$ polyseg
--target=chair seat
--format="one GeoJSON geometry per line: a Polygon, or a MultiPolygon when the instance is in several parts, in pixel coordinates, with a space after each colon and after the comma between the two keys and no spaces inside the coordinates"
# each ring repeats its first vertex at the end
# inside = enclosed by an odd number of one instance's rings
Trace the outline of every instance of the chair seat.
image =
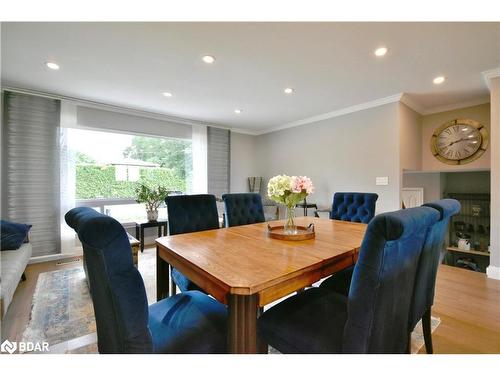
{"type": "Polygon", "coordinates": [[[329,290],[343,295],[348,296],[354,269],[354,266],[351,266],[339,272],[328,278],[320,284],[320,288],[325,288],[329,290]]]}
{"type": "Polygon", "coordinates": [[[172,277],[176,285],[177,285],[181,292],[194,291],[199,291],[204,292],[198,285],[194,283],[185,276],[181,272],[174,268],[172,270],[172,277]]]}
{"type": "Polygon", "coordinates": [[[225,353],[227,337],[227,308],[222,304],[202,293],[197,291],[189,291],[160,301],[149,306],[149,328],[152,334],[153,348],[154,353],[225,353]]]}
{"type": "Polygon", "coordinates": [[[258,320],[259,335],[270,345],[283,353],[291,354],[310,353],[340,353],[342,349],[342,340],[344,328],[347,317],[347,297],[332,292],[324,288],[311,288],[285,300],[264,313],[258,320]]]}

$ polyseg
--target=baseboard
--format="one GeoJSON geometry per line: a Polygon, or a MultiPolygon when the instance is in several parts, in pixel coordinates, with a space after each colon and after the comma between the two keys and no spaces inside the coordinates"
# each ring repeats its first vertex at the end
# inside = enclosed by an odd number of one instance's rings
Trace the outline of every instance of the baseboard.
{"type": "Polygon", "coordinates": [[[490,265],[490,266],[487,267],[486,272],[488,278],[496,279],[500,280],[500,267],[498,267],[490,265]]]}
{"type": "Polygon", "coordinates": [[[66,254],[57,254],[47,255],[43,256],[33,257],[29,260],[28,264],[32,264],[45,262],[57,260],[62,260],[64,259],[77,257],[82,255],[82,253],[74,252],[76,253],[66,254]]]}

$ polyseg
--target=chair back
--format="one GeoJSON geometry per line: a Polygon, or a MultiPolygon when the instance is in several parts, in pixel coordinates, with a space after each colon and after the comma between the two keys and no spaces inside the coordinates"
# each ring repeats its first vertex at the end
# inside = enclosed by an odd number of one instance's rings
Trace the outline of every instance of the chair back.
{"type": "Polygon", "coordinates": [[[342,192],[334,193],[332,207],[330,213],[330,219],[365,223],[369,223],[375,215],[375,209],[378,196],[376,193],[343,192],[342,192]]]}
{"type": "Polygon", "coordinates": [[[409,328],[412,332],[419,320],[423,318],[424,313],[434,304],[435,285],[438,267],[441,259],[441,254],[443,250],[445,238],[451,216],[455,215],[460,211],[461,207],[460,203],[454,199],[444,199],[422,205],[436,209],[440,215],[439,220],[435,223],[428,233],[420,259],[416,277],[412,308],[410,317],[409,328]]]}
{"type": "Polygon", "coordinates": [[[260,194],[254,193],[234,193],[232,194],[223,194],[222,198],[224,202],[225,212],[225,222],[227,227],[251,224],[263,222],[265,221],[263,206],[260,194]]]}
{"type": "Polygon", "coordinates": [[[100,353],[151,353],[153,349],[151,334],[148,327],[148,304],[144,284],[141,276],[133,264],[131,248],[127,235],[122,225],[113,218],[99,213],[89,207],[78,207],[67,212],[65,216],[66,223],[75,230],[83,246],[84,257],[87,269],[96,322],[98,339],[98,349],[100,353]]]}
{"type": "Polygon", "coordinates": [[[348,317],[344,330],[342,351],[346,353],[406,353],[409,334],[408,329],[408,322],[416,273],[420,256],[428,230],[438,220],[439,214],[435,209],[428,207],[420,207],[377,215],[368,226],[361,247],[358,260],[355,266],[348,297],[348,317]]]}
{"type": "Polygon", "coordinates": [[[207,194],[201,194],[199,195],[189,195],[167,196],[165,202],[167,206],[168,216],[168,226],[170,235],[214,229],[219,229],[219,220],[215,196],[207,194]]]}

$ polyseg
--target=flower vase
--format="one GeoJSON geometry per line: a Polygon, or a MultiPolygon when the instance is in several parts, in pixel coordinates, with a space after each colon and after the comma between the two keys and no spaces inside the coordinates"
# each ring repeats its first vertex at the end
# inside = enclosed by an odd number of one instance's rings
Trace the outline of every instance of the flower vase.
{"type": "Polygon", "coordinates": [[[284,227],[284,232],[287,234],[297,234],[297,228],[294,220],[295,218],[295,206],[286,206],[286,219],[284,227]]]}

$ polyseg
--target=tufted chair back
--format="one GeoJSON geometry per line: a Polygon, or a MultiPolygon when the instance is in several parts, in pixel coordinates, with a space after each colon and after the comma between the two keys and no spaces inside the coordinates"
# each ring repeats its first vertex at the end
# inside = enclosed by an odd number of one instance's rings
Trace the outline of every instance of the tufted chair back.
{"type": "Polygon", "coordinates": [[[439,220],[431,229],[428,234],[420,259],[417,273],[413,300],[412,311],[410,317],[409,328],[411,332],[418,322],[423,316],[426,310],[432,306],[434,301],[435,287],[435,283],[439,264],[449,223],[451,217],[459,212],[461,208],[460,204],[457,200],[451,199],[443,199],[433,202],[424,204],[423,206],[431,207],[437,210],[440,215],[439,220]]]}
{"type": "Polygon", "coordinates": [[[261,196],[256,193],[236,193],[232,194],[223,194],[222,198],[224,202],[226,227],[236,226],[264,222],[265,220],[261,196]]]}
{"type": "Polygon", "coordinates": [[[111,217],[103,215],[88,207],[77,207],[66,213],[65,218],[68,225],[75,230],[83,246],[84,257],[87,269],[96,322],[98,339],[98,349],[100,353],[149,353],[153,351],[151,334],[148,327],[148,304],[144,284],[141,276],[133,264],[132,254],[128,237],[122,225],[111,217]]]}
{"type": "Polygon", "coordinates": [[[330,214],[330,219],[332,219],[355,222],[369,223],[375,214],[375,208],[378,197],[376,193],[341,192],[340,192],[334,193],[332,207],[330,214]]]}
{"type": "Polygon", "coordinates": [[[164,199],[167,206],[168,214],[168,220],[169,234],[172,235],[220,228],[215,196],[207,194],[201,194],[199,195],[190,195],[168,196],[164,199]]]}
{"type": "Polygon", "coordinates": [[[348,317],[344,329],[342,350],[346,353],[405,353],[409,337],[408,322],[417,267],[427,233],[440,216],[435,209],[428,207],[419,207],[378,215],[369,223],[361,247],[359,257],[354,269],[348,297],[348,317]]]}

